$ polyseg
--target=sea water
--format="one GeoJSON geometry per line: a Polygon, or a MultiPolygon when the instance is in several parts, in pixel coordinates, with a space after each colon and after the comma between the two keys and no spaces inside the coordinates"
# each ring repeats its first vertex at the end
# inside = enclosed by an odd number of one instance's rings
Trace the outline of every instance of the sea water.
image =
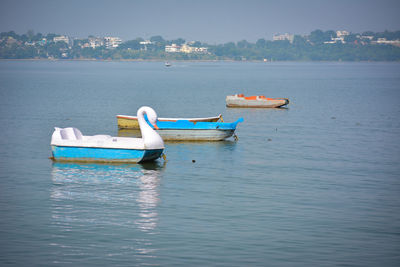
{"type": "Polygon", "coordinates": [[[373,266],[400,266],[400,63],[296,63],[174,62],[168,68],[161,62],[0,61],[0,265],[37,266],[373,266]],[[51,162],[50,140],[54,127],[78,127],[84,135],[106,134],[118,136],[116,114],[135,115],[138,108],[145,105],[152,106],[161,117],[206,117],[221,114],[227,123],[244,117],[236,130],[239,141],[166,143],[166,161],[159,159],[154,163],[125,165],[58,163],[51,162]],[[225,107],[225,96],[237,93],[289,98],[290,103],[286,109],[238,109],[225,107]]]}

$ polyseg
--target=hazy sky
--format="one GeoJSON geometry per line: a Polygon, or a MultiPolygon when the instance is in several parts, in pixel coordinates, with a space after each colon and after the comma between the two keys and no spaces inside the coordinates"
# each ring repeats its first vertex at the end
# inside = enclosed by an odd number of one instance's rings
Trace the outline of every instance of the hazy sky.
{"type": "Polygon", "coordinates": [[[328,30],[346,30],[356,33],[361,33],[368,30],[378,32],[386,30],[400,30],[400,0],[241,0],[126,0],[0,0],[0,32],[13,30],[19,34],[25,33],[31,29],[35,32],[64,34],[73,37],[83,38],[89,35],[102,36],[117,36],[125,40],[131,40],[137,37],[148,38],[155,35],[160,35],[165,39],[172,40],[180,37],[188,41],[197,40],[212,44],[244,40],[254,42],[260,38],[271,39],[274,33],[308,34],[315,29],[328,30]]]}

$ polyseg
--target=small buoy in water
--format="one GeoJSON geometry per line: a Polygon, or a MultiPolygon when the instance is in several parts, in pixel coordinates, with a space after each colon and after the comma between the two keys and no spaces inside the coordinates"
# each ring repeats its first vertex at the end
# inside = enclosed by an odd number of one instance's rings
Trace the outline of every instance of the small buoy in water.
{"type": "Polygon", "coordinates": [[[336,119],[336,117],[331,117],[331,119],[336,119]]]}
{"type": "Polygon", "coordinates": [[[193,160],[192,159],[192,163],[195,163],[197,161],[193,160]]]}
{"type": "Polygon", "coordinates": [[[272,141],[273,140],[269,138],[268,141],[272,141]]]}

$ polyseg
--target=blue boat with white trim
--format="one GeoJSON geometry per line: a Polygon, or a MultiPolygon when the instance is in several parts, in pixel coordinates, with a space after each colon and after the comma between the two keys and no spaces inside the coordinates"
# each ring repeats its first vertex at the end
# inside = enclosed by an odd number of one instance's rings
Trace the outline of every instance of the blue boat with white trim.
{"type": "MultiPolygon", "coordinates": [[[[192,122],[187,120],[169,121],[158,121],[157,123],[158,129],[156,129],[165,142],[166,141],[221,141],[233,136],[236,138],[235,131],[238,123],[243,122],[243,118],[239,118],[236,122],[231,123],[219,122],[192,122]]],[[[150,126],[154,127],[149,123],[150,126]]]]}

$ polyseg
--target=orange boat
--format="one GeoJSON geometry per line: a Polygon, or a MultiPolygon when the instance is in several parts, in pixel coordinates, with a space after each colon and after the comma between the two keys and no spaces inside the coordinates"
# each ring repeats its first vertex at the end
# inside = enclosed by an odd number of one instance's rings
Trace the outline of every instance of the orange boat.
{"type": "Polygon", "coordinates": [[[228,95],[226,98],[226,106],[229,107],[252,108],[277,108],[282,107],[288,104],[289,104],[289,99],[285,98],[268,98],[262,95],[260,96],[249,96],[247,97],[242,94],[238,94],[234,95],[228,95]]]}

